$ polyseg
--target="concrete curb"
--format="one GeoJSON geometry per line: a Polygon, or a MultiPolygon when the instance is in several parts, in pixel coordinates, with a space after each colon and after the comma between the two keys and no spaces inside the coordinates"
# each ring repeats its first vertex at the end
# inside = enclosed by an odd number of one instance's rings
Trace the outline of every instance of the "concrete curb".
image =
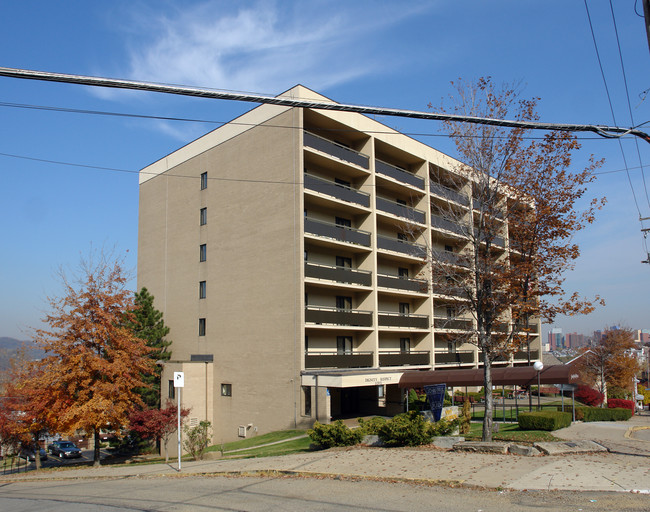
{"type": "Polygon", "coordinates": [[[637,431],[650,429],[650,426],[633,426],[635,427],[631,427],[625,432],[624,437],[627,439],[631,439],[635,441],[641,441],[639,442],[649,443],[650,441],[642,439],[637,439],[632,437],[632,434],[637,431]]]}

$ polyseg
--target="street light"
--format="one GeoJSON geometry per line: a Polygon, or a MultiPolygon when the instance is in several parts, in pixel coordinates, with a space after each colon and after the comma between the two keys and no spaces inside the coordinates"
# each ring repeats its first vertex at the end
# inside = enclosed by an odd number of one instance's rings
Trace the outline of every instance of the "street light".
{"type": "Polygon", "coordinates": [[[536,361],[533,366],[533,368],[537,371],[538,389],[538,410],[542,409],[541,408],[541,402],[540,395],[541,397],[540,378],[540,374],[541,370],[545,367],[541,361],[536,361]]]}

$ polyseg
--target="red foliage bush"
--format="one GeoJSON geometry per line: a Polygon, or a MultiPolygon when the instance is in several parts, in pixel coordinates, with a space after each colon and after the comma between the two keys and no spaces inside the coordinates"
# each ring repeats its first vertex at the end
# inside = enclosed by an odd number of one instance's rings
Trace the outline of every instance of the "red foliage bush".
{"type": "Polygon", "coordinates": [[[598,406],[602,403],[604,399],[604,395],[598,391],[587,386],[580,385],[575,392],[575,398],[584,404],[588,406],[594,407],[598,406]]]}
{"type": "Polygon", "coordinates": [[[623,408],[632,410],[632,415],[634,415],[635,409],[635,402],[631,400],[617,399],[609,399],[607,403],[607,408],[623,408]]]}

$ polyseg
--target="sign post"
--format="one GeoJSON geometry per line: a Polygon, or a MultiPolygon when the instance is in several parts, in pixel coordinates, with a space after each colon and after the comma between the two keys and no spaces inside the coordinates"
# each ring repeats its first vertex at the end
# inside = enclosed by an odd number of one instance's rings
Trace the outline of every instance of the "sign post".
{"type": "Polygon", "coordinates": [[[181,472],[181,390],[184,386],[184,372],[174,372],[174,387],[177,392],[177,426],[178,448],[178,471],[181,472]]]}

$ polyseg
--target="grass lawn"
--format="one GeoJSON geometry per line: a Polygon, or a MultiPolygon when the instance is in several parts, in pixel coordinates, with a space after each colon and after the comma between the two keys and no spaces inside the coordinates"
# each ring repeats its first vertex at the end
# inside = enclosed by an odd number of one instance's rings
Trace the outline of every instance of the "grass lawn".
{"type": "MultiPolygon", "coordinates": [[[[528,443],[554,441],[561,441],[547,431],[539,431],[521,430],[517,423],[499,423],[499,432],[493,433],[493,441],[504,441],[528,443]]],[[[464,437],[468,440],[480,440],[482,435],[482,423],[474,422],[471,425],[471,432],[464,437]]]]}
{"type": "Polygon", "coordinates": [[[303,438],[268,446],[264,446],[254,447],[249,450],[240,451],[233,453],[225,454],[225,457],[232,458],[245,458],[262,457],[286,455],[310,451],[310,445],[311,441],[309,437],[305,437],[303,438]]]}
{"type": "MultiPolygon", "coordinates": [[[[283,430],[261,435],[223,444],[223,450],[225,452],[247,448],[252,448],[261,445],[281,441],[303,435],[307,435],[305,430],[283,430]]],[[[208,448],[207,451],[220,451],[222,446],[222,445],[213,445],[208,448]]]]}

